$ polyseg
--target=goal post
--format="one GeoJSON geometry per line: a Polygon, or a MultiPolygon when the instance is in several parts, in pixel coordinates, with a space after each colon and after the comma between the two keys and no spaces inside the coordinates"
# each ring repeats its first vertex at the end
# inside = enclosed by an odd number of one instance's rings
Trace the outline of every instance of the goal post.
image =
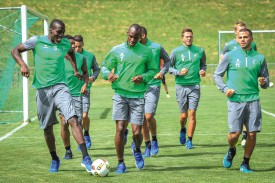
{"type": "MultiPolygon", "coordinates": [[[[41,32],[41,26],[43,31],[42,35],[43,34],[47,36],[49,27],[48,24],[48,17],[42,14],[31,9],[25,5],[20,6],[22,7],[6,7],[0,8],[0,32],[4,32],[3,38],[1,34],[0,43],[1,43],[0,47],[6,47],[0,53],[1,62],[3,60],[1,67],[6,69],[0,72],[0,77],[3,77],[0,81],[0,85],[1,94],[4,93],[0,97],[0,123],[16,122],[21,121],[26,122],[30,121],[29,112],[29,83],[27,78],[21,76],[20,69],[16,69],[16,64],[10,53],[12,48],[17,45],[27,40],[30,36],[37,35],[37,32],[41,32]],[[21,103],[19,100],[17,104],[12,104],[15,106],[22,105],[21,109],[14,110],[15,107],[9,107],[10,99],[16,95],[21,95],[21,94],[11,94],[13,90],[13,85],[14,79],[8,80],[4,77],[9,77],[13,78],[16,74],[22,77],[22,85],[17,85],[22,88],[22,94],[21,103]],[[21,116],[19,120],[17,117],[11,117],[11,120],[6,116],[13,116],[10,114],[16,113],[20,113],[21,110],[21,116]],[[43,21],[42,26],[37,23],[43,21]],[[10,76],[9,76],[5,73],[10,73],[10,76]],[[2,114],[4,113],[10,113],[8,114],[2,114]]],[[[28,53],[24,51],[21,55],[25,63],[29,66],[28,59],[28,53]]]]}

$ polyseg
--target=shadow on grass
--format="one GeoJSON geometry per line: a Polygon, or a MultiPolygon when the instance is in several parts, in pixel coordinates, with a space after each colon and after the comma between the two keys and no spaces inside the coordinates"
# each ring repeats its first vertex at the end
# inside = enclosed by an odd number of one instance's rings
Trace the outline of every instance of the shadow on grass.
{"type": "Polygon", "coordinates": [[[205,170],[221,168],[221,166],[172,166],[160,167],[158,168],[157,166],[147,165],[145,169],[141,171],[155,172],[168,171],[166,172],[172,171],[189,170],[193,169],[194,170],[205,170]]]}
{"type": "Polygon", "coordinates": [[[108,114],[111,110],[111,108],[105,108],[105,110],[101,113],[100,118],[101,119],[106,119],[106,118],[108,114]]]}
{"type": "Polygon", "coordinates": [[[251,169],[255,172],[262,172],[275,171],[275,167],[270,167],[272,168],[258,170],[254,170],[253,168],[251,169]]]}

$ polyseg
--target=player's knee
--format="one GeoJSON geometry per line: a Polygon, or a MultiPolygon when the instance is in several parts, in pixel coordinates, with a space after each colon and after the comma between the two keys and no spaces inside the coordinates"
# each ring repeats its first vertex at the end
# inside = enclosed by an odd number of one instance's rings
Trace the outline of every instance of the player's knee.
{"type": "Polygon", "coordinates": [[[88,115],[85,111],[82,116],[83,120],[87,120],[88,119],[88,115]]]}
{"type": "Polygon", "coordinates": [[[186,121],[188,116],[186,115],[188,114],[182,113],[180,116],[180,121],[185,122],[186,121]]]}
{"type": "Polygon", "coordinates": [[[49,126],[45,128],[44,131],[44,136],[46,137],[53,136],[53,126],[49,126]]]}
{"type": "Polygon", "coordinates": [[[150,122],[154,117],[154,115],[152,114],[145,114],[145,118],[147,122],[148,120],[150,122]]]}
{"type": "Polygon", "coordinates": [[[250,138],[252,140],[256,139],[256,132],[249,132],[248,134],[248,138],[250,138]]]}

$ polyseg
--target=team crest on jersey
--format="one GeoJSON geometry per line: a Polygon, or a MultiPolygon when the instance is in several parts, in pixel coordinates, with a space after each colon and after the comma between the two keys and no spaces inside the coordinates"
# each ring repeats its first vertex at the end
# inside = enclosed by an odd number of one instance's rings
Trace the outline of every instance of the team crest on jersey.
{"type": "Polygon", "coordinates": [[[195,59],[198,55],[199,54],[194,54],[195,59]]]}
{"type": "Polygon", "coordinates": [[[123,60],[125,56],[123,52],[120,54],[120,61],[124,61],[123,60]]]}
{"type": "Polygon", "coordinates": [[[234,46],[233,50],[236,50],[237,48],[238,47],[234,46]]]}
{"type": "Polygon", "coordinates": [[[235,65],[236,67],[240,67],[240,61],[241,60],[237,59],[235,65]]]}
{"type": "Polygon", "coordinates": [[[184,54],[181,54],[181,61],[184,62],[185,58],[184,54]]]}
{"type": "Polygon", "coordinates": [[[53,46],[53,49],[56,50],[57,50],[57,46],[53,46]]]}
{"type": "Polygon", "coordinates": [[[254,66],[256,64],[257,60],[254,59],[252,62],[254,66]]]}

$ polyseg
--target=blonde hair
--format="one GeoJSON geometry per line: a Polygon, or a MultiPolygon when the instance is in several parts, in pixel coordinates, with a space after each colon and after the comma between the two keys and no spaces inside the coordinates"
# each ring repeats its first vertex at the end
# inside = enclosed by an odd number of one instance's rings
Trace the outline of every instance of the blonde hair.
{"type": "Polygon", "coordinates": [[[236,32],[237,28],[238,27],[246,27],[246,24],[244,22],[240,21],[239,21],[234,24],[234,29],[236,32]]]}

